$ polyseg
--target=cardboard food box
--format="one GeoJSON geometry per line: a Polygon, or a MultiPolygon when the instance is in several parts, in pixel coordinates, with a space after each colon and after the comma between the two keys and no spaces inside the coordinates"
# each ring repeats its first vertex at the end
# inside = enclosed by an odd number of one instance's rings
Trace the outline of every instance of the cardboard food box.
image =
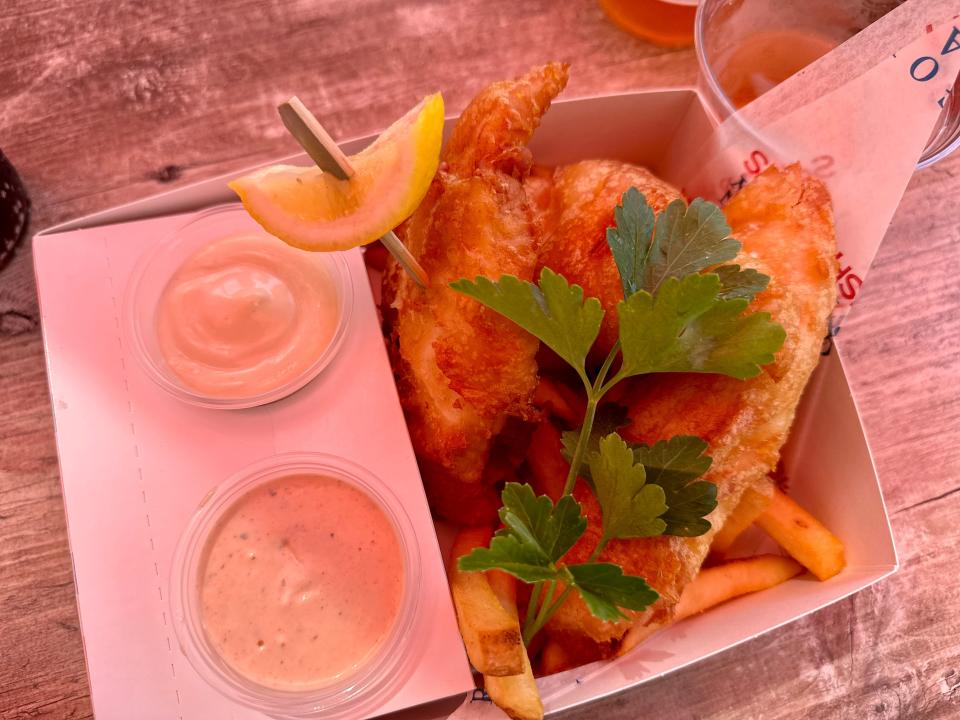
{"type": "MultiPolygon", "coordinates": [[[[207,688],[182,655],[171,630],[167,595],[174,542],[201,498],[229,474],[252,461],[280,451],[335,450],[361,460],[379,474],[393,474],[420,536],[426,571],[423,594],[430,609],[419,628],[419,665],[405,686],[375,714],[416,706],[403,717],[440,719],[467,698],[459,713],[491,711],[481,694],[469,693],[472,682],[454,622],[440,558],[378,328],[373,299],[358,250],[347,253],[354,284],[356,318],[338,358],[310,385],[278,403],[248,410],[222,411],[187,406],[150,384],[127,347],[122,323],[125,283],[139,255],[162,241],[194,211],[233,199],[223,176],[66,223],[36,235],[33,246],[69,534],[93,705],[98,718],[262,718],[207,688]]],[[[623,658],[589,665],[539,680],[547,713],[569,709],[649,681],[804,616],[880,580],[897,569],[896,553],[871,457],[837,350],[828,350],[807,389],[783,458],[792,494],[846,542],[848,566],[840,575],[823,584],[805,575],[765,592],[741,598],[661,632],[623,658]]],[[[633,93],[558,102],[550,109],[530,146],[538,163],[555,164],[605,156],[643,164],[672,182],[678,144],[709,131],[713,123],[693,89],[633,93]]],[[[777,551],[748,536],[744,551],[777,551]]],[[[344,143],[347,154],[358,151],[371,137],[344,143]]],[[[283,160],[308,165],[306,155],[283,160]]]]}

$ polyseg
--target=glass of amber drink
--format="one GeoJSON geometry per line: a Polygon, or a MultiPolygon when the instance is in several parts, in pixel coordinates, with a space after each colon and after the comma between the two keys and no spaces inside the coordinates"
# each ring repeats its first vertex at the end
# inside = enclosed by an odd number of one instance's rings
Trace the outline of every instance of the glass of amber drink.
{"type": "MultiPolygon", "coordinates": [[[[897,0],[806,0],[800,4],[778,0],[701,0],[697,12],[694,38],[700,70],[699,86],[706,102],[720,119],[727,117],[841,44],[898,5],[897,0]]],[[[943,158],[960,145],[960,100],[956,83],[953,92],[947,96],[942,113],[917,167],[923,168],[943,158]]]]}
{"type": "Polygon", "coordinates": [[[666,47],[686,47],[693,44],[694,22],[697,4],[697,0],[599,0],[600,7],[616,24],[631,33],[650,42],[666,47]]]}

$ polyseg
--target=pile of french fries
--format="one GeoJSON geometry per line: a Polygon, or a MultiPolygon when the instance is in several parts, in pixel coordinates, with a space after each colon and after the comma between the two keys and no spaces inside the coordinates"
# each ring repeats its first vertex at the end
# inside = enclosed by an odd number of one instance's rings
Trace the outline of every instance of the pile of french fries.
{"type": "MultiPolygon", "coordinates": [[[[766,492],[748,490],[711,544],[711,558],[717,562],[704,568],[684,590],[670,622],[675,623],[737,597],[775,586],[807,570],[822,582],[834,576],[845,567],[844,545],[818,520],[771,483],[766,492]],[[730,560],[729,555],[736,539],[751,525],[757,525],[781,546],[790,556],[767,554],[730,560]]],[[[463,573],[458,570],[456,560],[476,547],[489,545],[493,528],[465,528],[460,531],[453,546],[450,568],[450,584],[460,628],[471,664],[484,676],[484,688],[491,699],[513,720],[538,720],[544,713],[529,655],[523,644],[517,598],[517,580],[503,572],[463,573]]],[[[546,675],[570,665],[569,653],[561,644],[549,642],[540,648],[537,675],[546,675]]],[[[626,653],[665,625],[637,625],[630,629],[622,642],[619,653],[626,653]]]]}

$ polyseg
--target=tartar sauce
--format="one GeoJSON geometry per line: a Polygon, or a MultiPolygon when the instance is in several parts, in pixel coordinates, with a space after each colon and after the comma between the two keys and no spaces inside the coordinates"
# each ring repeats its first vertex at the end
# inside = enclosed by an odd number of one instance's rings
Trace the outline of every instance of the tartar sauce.
{"type": "Polygon", "coordinates": [[[242,496],[230,507],[207,539],[199,580],[201,619],[208,640],[227,664],[256,684],[282,690],[304,690],[326,686],[358,669],[388,636],[399,613],[405,582],[400,545],[392,522],[366,493],[340,480],[320,475],[294,475],[267,482],[242,496]]]}

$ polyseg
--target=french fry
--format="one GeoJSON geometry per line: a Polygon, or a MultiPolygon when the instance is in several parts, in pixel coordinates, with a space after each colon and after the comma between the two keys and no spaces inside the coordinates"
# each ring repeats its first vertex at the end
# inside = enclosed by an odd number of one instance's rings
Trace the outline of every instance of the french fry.
{"type": "Polygon", "coordinates": [[[783,549],[810,571],[821,581],[829,579],[839,573],[845,567],[845,553],[843,543],[820,522],[788,496],[775,488],[769,507],[757,519],[757,525],[773,538],[783,549]]]}
{"type": "Polygon", "coordinates": [[[451,590],[460,629],[469,658],[474,667],[486,676],[506,676],[520,674],[529,663],[523,644],[516,609],[516,588],[513,584],[512,613],[510,607],[509,590],[502,578],[494,578],[493,585],[487,573],[466,573],[458,570],[456,560],[476,547],[488,545],[493,531],[485,526],[462,529],[454,541],[449,578],[451,590]],[[502,597],[508,601],[505,607],[502,597]]]}
{"type": "MultiPolygon", "coordinates": [[[[522,662],[522,672],[506,676],[497,676],[484,673],[484,684],[486,692],[498,707],[514,720],[541,720],[544,716],[542,702],[534,678],[528,654],[521,644],[522,662]]],[[[485,572],[491,587],[504,609],[512,618],[519,632],[519,618],[517,606],[516,579],[511,575],[498,571],[485,572]]]]}
{"type": "MultiPolygon", "coordinates": [[[[676,607],[672,623],[705,611],[731,599],[775,586],[801,573],[804,568],[792,558],[776,555],[760,555],[753,557],[735,560],[701,570],[694,580],[686,586],[676,607]]],[[[626,633],[617,655],[624,654],[666,625],[635,625],[626,633]]]]}
{"type": "Polygon", "coordinates": [[[532,671],[527,652],[523,651],[523,673],[509,676],[494,676],[484,675],[484,683],[486,692],[497,706],[501,708],[512,720],[542,720],[544,714],[542,702],[532,671]]]}
{"type": "Polygon", "coordinates": [[[741,534],[767,509],[771,501],[772,485],[766,488],[767,492],[759,492],[749,487],[743,494],[740,501],[721,528],[714,537],[711,546],[711,552],[722,558],[741,534]]]}
{"type": "Polygon", "coordinates": [[[686,586],[677,605],[674,620],[678,621],[699,613],[736,597],[773,587],[803,572],[803,567],[793,559],[778,555],[767,554],[731,561],[702,570],[693,581],[686,586]]]}
{"type": "Polygon", "coordinates": [[[559,500],[569,471],[569,465],[562,455],[562,444],[560,431],[549,422],[543,422],[537,428],[532,435],[527,457],[529,466],[539,492],[547,495],[555,502],[559,500]]]}

